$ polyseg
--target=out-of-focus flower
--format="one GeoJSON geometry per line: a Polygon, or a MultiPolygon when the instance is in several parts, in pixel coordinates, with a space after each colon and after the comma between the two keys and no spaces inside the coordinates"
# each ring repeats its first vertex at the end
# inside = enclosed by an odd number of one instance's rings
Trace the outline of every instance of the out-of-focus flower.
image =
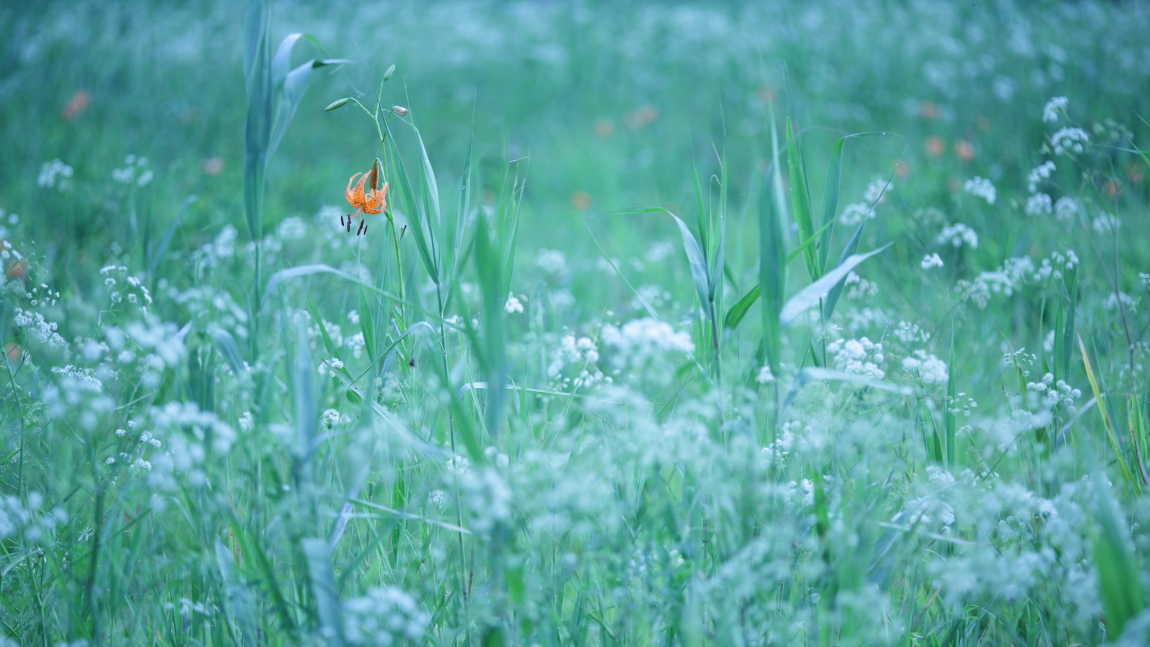
{"type": "Polygon", "coordinates": [[[970,162],[975,156],[975,151],[974,147],[971,143],[964,140],[957,140],[954,145],[956,158],[962,162],[970,162]]]}
{"type": "Polygon", "coordinates": [[[586,210],[591,206],[592,202],[591,196],[587,192],[579,190],[572,193],[569,198],[570,205],[579,210],[586,210]]]}
{"type": "Polygon", "coordinates": [[[946,152],[946,142],[940,137],[931,135],[924,142],[924,149],[930,157],[940,157],[946,152]]]}
{"type": "Polygon", "coordinates": [[[601,138],[609,138],[615,133],[615,126],[611,120],[603,118],[595,121],[592,126],[595,134],[601,138]]]}
{"type": "Polygon", "coordinates": [[[222,158],[217,156],[213,156],[204,160],[202,167],[203,173],[209,176],[218,176],[224,170],[224,162],[222,158]]]}
{"type": "Polygon", "coordinates": [[[82,89],[76,91],[69,99],[62,111],[62,117],[67,121],[72,121],[87,109],[90,104],[91,96],[87,90],[82,89]]]}

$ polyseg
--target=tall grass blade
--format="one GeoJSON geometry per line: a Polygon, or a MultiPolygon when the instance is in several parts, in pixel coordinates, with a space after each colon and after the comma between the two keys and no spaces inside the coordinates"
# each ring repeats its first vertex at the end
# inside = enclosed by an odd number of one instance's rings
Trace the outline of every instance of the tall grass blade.
{"type": "MultiPolygon", "coordinates": [[[[815,225],[812,212],[808,179],[805,172],[805,164],[801,144],[792,123],[788,117],[787,124],[787,142],[791,198],[792,208],[801,240],[807,240],[814,237],[815,225]]],[[[822,274],[815,249],[808,248],[803,254],[811,281],[817,280],[822,274]]]]}
{"type": "Polygon", "coordinates": [[[319,622],[319,635],[323,637],[324,643],[333,647],[340,647],[344,644],[341,617],[341,607],[332,564],[332,556],[328,541],[322,538],[312,537],[301,540],[301,546],[307,565],[309,582],[319,622]]]}
{"type": "Polygon", "coordinates": [[[1093,552],[1099,578],[1099,590],[1108,628],[1108,637],[1116,638],[1122,635],[1127,623],[1145,608],[1144,593],[1140,576],[1139,561],[1131,546],[1127,529],[1128,523],[1118,508],[1109,490],[1105,485],[1106,479],[1102,474],[1096,474],[1094,479],[1096,496],[1097,524],[1093,539],[1093,552]]]}
{"type": "Polygon", "coordinates": [[[226,615],[231,619],[239,633],[239,644],[247,646],[256,644],[257,634],[257,624],[255,614],[255,602],[249,587],[244,583],[239,573],[233,555],[218,539],[215,543],[216,562],[224,585],[225,605],[226,615]]]}
{"type": "Polygon", "coordinates": [[[481,313],[482,329],[480,333],[482,347],[480,357],[486,380],[490,387],[487,391],[487,405],[485,411],[485,421],[489,435],[498,435],[502,425],[504,404],[506,397],[506,374],[504,310],[508,294],[503,290],[503,271],[501,254],[491,239],[485,219],[481,217],[478,223],[475,242],[475,258],[482,300],[481,313]]]}
{"type": "Polygon", "coordinates": [[[301,325],[297,331],[296,352],[293,374],[294,412],[296,432],[295,463],[294,470],[298,487],[308,486],[312,481],[312,465],[311,457],[314,451],[318,427],[318,415],[313,380],[314,367],[311,359],[306,331],[301,325]]]}

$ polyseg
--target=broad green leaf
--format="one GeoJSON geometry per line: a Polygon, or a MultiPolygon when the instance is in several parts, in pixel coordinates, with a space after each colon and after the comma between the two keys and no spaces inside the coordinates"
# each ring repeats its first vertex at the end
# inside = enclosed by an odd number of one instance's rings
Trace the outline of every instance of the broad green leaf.
{"type": "Polygon", "coordinates": [[[228,331],[217,325],[213,324],[208,327],[207,333],[211,338],[224,357],[235,376],[239,377],[247,373],[240,351],[234,338],[228,331]]]}
{"type": "Polygon", "coordinates": [[[827,295],[829,291],[841,283],[852,269],[869,258],[885,250],[891,243],[865,254],[854,255],[845,259],[833,270],[804,288],[787,302],[780,313],[780,322],[782,326],[788,325],[800,314],[816,304],[827,295]]]}

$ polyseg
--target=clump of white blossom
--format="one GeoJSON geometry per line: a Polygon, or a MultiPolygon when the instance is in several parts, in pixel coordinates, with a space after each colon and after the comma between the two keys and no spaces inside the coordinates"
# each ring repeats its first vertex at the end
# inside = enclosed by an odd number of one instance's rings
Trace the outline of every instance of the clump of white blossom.
{"type": "Polygon", "coordinates": [[[938,267],[943,267],[944,264],[941,258],[937,253],[925,255],[920,264],[921,269],[926,270],[938,267]]]}
{"type": "Polygon", "coordinates": [[[611,378],[603,375],[596,365],[599,359],[598,347],[594,341],[588,337],[576,337],[570,334],[561,338],[559,346],[552,354],[552,358],[547,369],[548,375],[553,379],[558,379],[566,367],[573,366],[578,372],[574,380],[564,379],[565,383],[570,382],[577,388],[586,388],[602,381],[610,384],[611,378]]]}
{"type": "Polygon", "coordinates": [[[18,497],[7,495],[0,495],[0,541],[15,537],[31,543],[39,543],[58,525],[68,521],[67,513],[61,509],[43,510],[44,498],[39,492],[31,491],[26,494],[26,503],[22,503],[18,497]]]}
{"type": "Polygon", "coordinates": [[[1066,112],[1069,102],[1066,96],[1051,98],[1044,106],[1042,119],[1044,123],[1053,123],[1058,121],[1060,115],[1066,112]]]}
{"type": "Polygon", "coordinates": [[[1038,216],[1047,215],[1053,212],[1053,207],[1051,197],[1044,193],[1037,193],[1030,196],[1027,201],[1025,207],[1025,213],[1029,216],[1038,216]]]}
{"type": "Polygon", "coordinates": [[[148,164],[148,159],[142,156],[138,157],[133,154],[128,154],[124,161],[125,167],[114,169],[112,175],[113,180],[122,184],[134,184],[139,187],[143,187],[150,183],[154,176],[153,172],[147,168],[148,164]]]}
{"type": "Polygon", "coordinates": [[[1003,265],[995,270],[981,272],[975,279],[959,281],[956,286],[963,299],[975,302],[980,309],[985,308],[993,294],[1013,295],[1014,291],[1020,287],[1026,279],[1032,276],[1036,271],[1032,260],[1028,257],[1007,258],[1003,265]]]}
{"type": "Polygon", "coordinates": [[[690,354],[694,352],[694,346],[688,333],[676,331],[670,324],[649,317],[629,321],[620,327],[613,325],[603,326],[601,337],[603,344],[613,347],[620,355],[632,364],[638,364],[654,356],[666,353],[679,353],[690,354]]]}
{"type": "Polygon", "coordinates": [[[909,372],[918,374],[922,381],[929,384],[947,382],[949,378],[948,368],[945,362],[933,355],[920,349],[914,351],[913,355],[904,358],[901,363],[903,368],[909,372]]]}
{"type": "Polygon", "coordinates": [[[510,292],[505,304],[504,310],[506,314],[524,313],[524,308],[519,298],[510,292]]]}
{"type": "Polygon", "coordinates": [[[71,188],[71,179],[74,172],[72,168],[59,159],[55,159],[50,162],[44,163],[41,169],[38,180],[38,185],[43,188],[55,188],[61,191],[65,191],[71,188]]]}
{"type": "Polygon", "coordinates": [[[966,181],[963,186],[964,191],[976,197],[984,199],[988,204],[993,205],[996,201],[996,190],[990,180],[980,177],[974,177],[966,181]]]}
{"type": "Polygon", "coordinates": [[[1050,178],[1056,169],[1056,167],[1053,161],[1048,160],[1031,170],[1027,177],[1028,186],[1028,190],[1031,194],[1036,192],[1040,183],[1044,182],[1050,178]]]}
{"type": "Polygon", "coordinates": [[[1090,139],[1088,134],[1080,128],[1072,127],[1064,127],[1055,133],[1052,137],[1051,142],[1055,155],[1063,155],[1069,153],[1082,153],[1085,149],[1085,145],[1089,143],[1090,139]]]}
{"type": "Polygon", "coordinates": [[[1092,222],[1092,229],[1097,233],[1101,235],[1107,235],[1117,233],[1121,225],[1121,220],[1112,214],[1103,212],[1099,214],[1092,222]]]}
{"type": "Polygon", "coordinates": [[[387,647],[395,645],[420,644],[430,620],[430,616],[411,595],[394,586],[372,588],[364,595],[347,600],[343,605],[343,632],[346,639],[351,645],[387,647]]]}
{"type": "Polygon", "coordinates": [[[873,342],[865,337],[857,339],[837,339],[828,344],[826,350],[835,369],[869,378],[882,379],[886,373],[878,366],[884,362],[883,345],[879,342],[873,342]]]}
{"type": "Polygon", "coordinates": [[[946,226],[938,235],[935,240],[936,244],[949,245],[955,248],[959,248],[965,245],[973,249],[978,247],[978,236],[976,232],[964,224],[960,223],[946,226]]]}

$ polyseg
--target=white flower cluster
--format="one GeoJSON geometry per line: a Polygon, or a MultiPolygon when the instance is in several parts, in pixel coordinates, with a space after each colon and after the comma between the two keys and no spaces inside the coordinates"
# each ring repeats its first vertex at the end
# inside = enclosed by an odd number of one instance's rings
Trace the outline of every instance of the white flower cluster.
{"type": "Polygon", "coordinates": [[[931,338],[930,334],[923,330],[916,324],[904,320],[899,322],[893,334],[902,344],[909,345],[918,342],[927,342],[931,338]]]}
{"type": "Polygon", "coordinates": [[[966,181],[963,186],[964,191],[976,197],[984,199],[988,204],[993,205],[996,201],[996,190],[990,180],[977,176],[966,181]]]}
{"type": "Polygon", "coordinates": [[[838,370],[870,378],[881,379],[885,377],[885,372],[878,367],[884,362],[883,347],[882,343],[872,342],[866,337],[858,339],[838,339],[829,343],[826,349],[828,355],[832,357],[832,365],[838,370]]]}
{"type": "Polygon", "coordinates": [[[1051,197],[1044,193],[1035,193],[1029,197],[1025,206],[1025,213],[1029,216],[1038,216],[1047,215],[1053,212],[1053,206],[1051,197]]]}
{"type": "Polygon", "coordinates": [[[1036,272],[1032,275],[1032,279],[1037,282],[1042,282],[1051,277],[1057,280],[1062,278],[1064,270],[1068,271],[1073,270],[1078,266],[1078,258],[1073,250],[1067,250],[1065,254],[1058,252],[1052,253],[1050,257],[1043,259],[1041,265],[1036,272]]]}
{"type": "Polygon", "coordinates": [[[1102,303],[1102,307],[1107,310],[1117,310],[1121,306],[1125,310],[1132,310],[1136,304],[1135,299],[1129,295],[1123,292],[1111,292],[1102,303]]]}
{"type": "Polygon", "coordinates": [[[1032,260],[1028,257],[1014,257],[1006,260],[1003,266],[993,271],[984,271],[972,281],[959,281],[957,286],[963,299],[974,301],[980,309],[985,308],[993,293],[1009,296],[1022,284],[1025,279],[1034,275],[1036,271],[1032,260]]]}
{"type": "Polygon", "coordinates": [[[1057,220],[1064,221],[1071,220],[1078,214],[1078,205],[1074,199],[1067,197],[1061,197],[1054,204],[1054,213],[1057,220]]]}
{"type": "Polygon", "coordinates": [[[845,206],[839,217],[839,223],[845,226],[855,226],[868,219],[875,217],[875,212],[868,203],[853,203],[845,206]]]}
{"type": "Polygon", "coordinates": [[[119,304],[125,301],[138,307],[141,312],[147,313],[147,306],[153,302],[148,289],[138,277],[128,274],[128,268],[124,266],[109,265],[101,268],[100,273],[104,277],[104,285],[110,289],[109,297],[113,305],[119,304]],[[118,282],[116,277],[120,278],[122,285],[118,282]]]}
{"type": "Polygon", "coordinates": [[[15,308],[15,315],[13,320],[16,326],[24,329],[27,336],[31,339],[52,349],[64,349],[67,343],[56,331],[58,327],[57,323],[48,321],[39,312],[27,311],[20,308],[15,308]]]}
{"type": "Polygon", "coordinates": [[[516,297],[513,293],[509,293],[504,309],[505,313],[508,314],[520,313],[524,312],[524,308],[519,298],[516,297]]]}
{"type": "Polygon", "coordinates": [[[846,297],[850,300],[869,300],[876,296],[878,291],[878,287],[876,283],[862,278],[853,272],[850,272],[844,280],[844,286],[849,287],[846,297]]]}
{"type": "Polygon", "coordinates": [[[643,358],[658,352],[679,352],[689,354],[694,353],[694,346],[687,332],[676,332],[669,324],[648,317],[629,321],[620,328],[610,324],[603,328],[601,338],[604,344],[614,347],[624,356],[643,358]]]}
{"type": "Polygon", "coordinates": [[[1062,380],[1055,382],[1053,374],[1047,372],[1040,381],[1027,383],[1026,387],[1029,392],[1041,397],[1041,402],[1037,403],[1047,409],[1052,410],[1056,409],[1063,404],[1067,405],[1067,411],[1071,416],[1077,411],[1073,404],[1081,395],[1081,391],[1072,387],[1062,380]]]}
{"type": "Polygon", "coordinates": [[[462,501],[471,512],[470,527],[473,531],[481,535],[487,535],[498,525],[510,520],[512,496],[511,490],[497,471],[491,467],[476,471],[470,470],[462,474],[460,478],[462,501]]]}
{"type": "Polygon", "coordinates": [[[756,376],[756,382],[760,384],[766,384],[772,382],[776,379],[771,370],[769,365],[765,365],[761,367],[756,376]]]}
{"type": "Polygon", "coordinates": [[[560,340],[560,345],[554,352],[547,370],[548,374],[551,378],[558,378],[565,367],[569,365],[576,366],[580,374],[574,379],[574,387],[579,388],[585,388],[593,385],[601,381],[611,383],[611,378],[603,376],[596,366],[599,359],[598,348],[594,341],[587,337],[580,337],[576,339],[574,335],[566,335],[560,340]]]}
{"type": "Polygon", "coordinates": [[[143,187],[150,183],[154,176],[153,172],[147,168],[148,164],[148,159],[142,156],[138,157],[133,154],[129,154],[124,158],[125,167],[112,170],[112,177],[114,181],[123,184],[134,184],[139,187],[143,187]]]}
{"type": "Polygon", "coordinates": [[[352,645],[387,647],[405,644],[419,644],[430,621],[430,614],[423,610],[413,597],[397,587],[373,587],[363,596],[350,599],[343,604],[343,626],[345,639],[352,645]]]}
{"type": "Polygon", "coordinates": [[[23,505],[17,497],[6,495],[0,496],[0,541],[20,534],[25,541],[38,542],[57,525],[69,521],[66,512],[59,508],[43,512],[43,497],[39,492],[32,491],[27,494],[27,505],[23,505]]]}
{"type": "Polygon", "coordinates": [[[284,241],[292,241],[304,239],[307,235],[307,225],[302,218],[296,216],[292,216],[282,220],[277,228],[277,233],[280,239],[284,241]]]}
{"type": "Polygon", "coordinates": [[[864,193],[864,201],[868,204],[877,204],[884,198],[885,194],[890,191],[893,187],[888,181],[880,177],[875,177],[868,185],[864,193]]]}
{"type": "Polygon", "coordinates": [[[928,270],[937,267],[943,267],[944,264],[941,258],[937,253],[925,255],[920,264],[922,270],[928,270]]]}
{"type": "Polygon", "coordinates": [[[568,268],[566,256],[562,251],[549,249],[541,249],[538,253],[535,260],[535,265],[545,273],[554,278],[563,278],[568,272],[568,268]]]}
{"type": "Polygon", "coordinates": [[[1060,113],[1065,113],[1068,106],[1068,97],[1055,97],[1049,100],[1044,106],[1042,119],[1044,123],[1053,123],[1058,121],[1060,113]]]}
{"type": "Polygon", "coordinates": [[[1064,127],[1058,131],[1053,135],[1051,140],[1054,152],[1058,156],[1069,153],[1082,153],[1085,149],[1085,145],[1089,143],[1090,139],[1088,134],[1080,128],[1072,127],[1064,127]]]}
{"type": "Polygon", "coordinates": [[[949,377],[948,367],[945,362],[933,355],[921,350],[915,350],[913,356],[908,356],[902,360],[902,367],[909,372],[917,372],[922,381],[929,384],[948,382],[949,377]]]}
{"type": "Polygon", "coordinates": [[[1093,219],[1092,226],[1093,230],[1100,235],[1108,235],[1117,233],[1121,225],[1120,219],[1112,214],[1103,212],[1093,219]]]}
{"type": "Polygon", "coordinates": [[[73,169],[59,159],[55,159],[42,165],[38,180],[38,185],[43,188],[56,188],[62,191],[68,190],[71,186],[71,180],[73,173],[73,169]]]}
{"type": "Polygon", "coordinates": [[[1056,169],[1056,167],[1053,161],[1047,160],[1042,164],[1031,170],[1028,176],[1028,190],[1031,194],[1036,192],[1039,184],[1050,178],[1056,169]]]}
{"type": "Polygon", "coordinates": [[[949,245],[955,248],[959,248],[964,244],[973,249],[978,247],[978,235],[974,230],[961,223],[947,226],[939,233],[935,240],[937,244],[949,245]]]}

